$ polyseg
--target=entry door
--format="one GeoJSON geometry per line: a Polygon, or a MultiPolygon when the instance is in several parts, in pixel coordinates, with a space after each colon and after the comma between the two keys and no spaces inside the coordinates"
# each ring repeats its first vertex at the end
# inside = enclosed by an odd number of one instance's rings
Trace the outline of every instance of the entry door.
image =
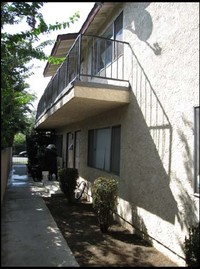
{"type": "Polygon", "coordinates": [[[73,168],[74,163],[73,158],[74,160],[73,155],[74,148],[73,141],[73,133],[69,132],[68,134],[67,132],[67,138],[66,153],[66,167],[69,168],[73,168]]]}
{"type": "Polygon", "coordinates": [[[80,131],[76,131],[75,134],[75,147],[74,151],[75,149],[74,156],[74,167],[78,169],[80,168],[80,133],[81,133],[80,131]]]}

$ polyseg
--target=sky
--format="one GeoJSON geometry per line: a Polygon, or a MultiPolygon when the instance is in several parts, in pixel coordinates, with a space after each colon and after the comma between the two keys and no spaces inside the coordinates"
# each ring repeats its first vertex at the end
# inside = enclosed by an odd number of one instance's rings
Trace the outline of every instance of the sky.
{"type": "MultiPolygon", "coordinates": [[[[76,23],[70,25],[70,27],[62,30],[55,31],[50,34],[43,36],[47,39],[52,39],[56,40],[58,34],[74,33],[78,32],[87,17],[95,2],[49,2],[44,4],[40,11],[43,15],[45,22],[53,24],[57,22],[62,22],[69,21],[69,17],[75,14],[75,12],[79,11],[80,17],[76,23]]],[[[25,81],[30,85],[29,91],[36,94],[37,100],[33,102],[34,109],[37,110],[37,105],[47,85],[51,78],[52,77],[44,78],[43,73],[45,67],[47,62],[45,61],[40,61],[32,60],[34,61],[30,64],[34,64],[34,68],[31,70],[35,73],[25,81]]],[[[24,25],[16,26],[8,26],[5,31],[15,32],[16,28],[23,30],[24,25]]],[[[49,56],[53,47],[53,44],[47,46],[44,51],[49,56]]]]}
{"type": "MultiPolygon", "coordinates": [[[[50,34],[47,38],[56,40],[58,34],[74,33],[79,31],[82,25],[87,17],[95,2],[47,2],[40,11],[43,15],[46,22],[52,24],[56,22],[62,22],[69,21],[69,17],[73,15],[78,10],[80,14],[80,17],[76,23],[70,25],[70,27],[63,30],[56,31],[50,34]]],[[[37,99],[33,104],[35,109],[37,109],[37,105],[39,100],[43,93],[51,78],[52,77],[44,78],[43,73],[44,69],[47,63],[43,61],[35,61],[34,76],[33,74],[28,80],[27,78],[27,82],[30,86],[31,91],[36,93],[37,99]]],[[[47,55],[50,55],[53,45],[45,47],[45,51],[47,55]]]]}

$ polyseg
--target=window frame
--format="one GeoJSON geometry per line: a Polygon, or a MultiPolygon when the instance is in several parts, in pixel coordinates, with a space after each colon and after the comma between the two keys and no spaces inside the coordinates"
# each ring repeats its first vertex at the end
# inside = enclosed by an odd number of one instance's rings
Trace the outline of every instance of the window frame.
{"type": "Polygon", "coordinates": [[[114,126],[99,128],[93,129],[89,129],[88,132],[88,148],[87,163],[88,167],[89,167],[104,171],[108,173],[111,173],[119,176],[120,174],[120,166],[121,146],[121,125],[114,125],[114,126]],[[97,166],[96,161],[96,157],[93,153],[97,150],[96,145],[98,130],[102,130],[104,129],[108,129],[110,130],[110,134],[109,141],[110,139],[109,157],[110,155],[109,162],[109,168],[108,170],[101,168],[95,167],[97,166]],[[112,152],[114,152],[113,147],[114,146],[113,141],[113,135],[114,131],[113,130],[117,128],[119,128],[119,145],[117,148],[118,153],[119,151],[118,164],[118,171],[112,169],[113,165],[113,161],[114,159],[112,155],[112,152]]]}
{"type": "Polygon", "coordinates": [[[122,44],[118,44],[120,43],[114,41],[123,41],[123,28],[124,24],[123,19],[123,9],[115,18],[109,26],[104,32],[102,35],[103,38],[105,38],[104,45],[102,46],[103,39],[96,40],[92,46],[92,57],[93,61],[92,62],[91,73],[92,75],[96,75],[102,70],[108,66],[115,60],[123,53],[123,48],[122,44]],[[117,26],[116,24],[120,18],[121,20],[121,30],[117,32],[116,33],[117,26]],[[111,42],[111,44],[107,45],[108,42],[111,42]],[[102,47],[106,47],[103,50],[102,47]],[[118,36],[119,32],[121,32],[120,35],[119,34],[118,36]],[[119,39],[117,38],[120,37],[119,39]],[[103,55],[103,60],[102,58],[103,55]]]}

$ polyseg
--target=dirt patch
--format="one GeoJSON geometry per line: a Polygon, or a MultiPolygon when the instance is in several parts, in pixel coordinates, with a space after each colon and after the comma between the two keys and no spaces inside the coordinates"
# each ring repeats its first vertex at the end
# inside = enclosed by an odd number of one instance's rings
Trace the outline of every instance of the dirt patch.
{"type": "Polygon", "coordinates": [[[58,226],[67,242],[77,261],[80,267],[101,267],[103,266],[110,267],[177,267],[178,266],[151,246],[145,241],[136,235],[131,233],[116,222],[113,222],[107,234],[104,234],[100,231],[96,216],[93,209],[92,204],[83,202],[75,204],[69,204],[67,200],[64,196],[54,196],[50,197],[43,197],[44,200],[58,226]]]}

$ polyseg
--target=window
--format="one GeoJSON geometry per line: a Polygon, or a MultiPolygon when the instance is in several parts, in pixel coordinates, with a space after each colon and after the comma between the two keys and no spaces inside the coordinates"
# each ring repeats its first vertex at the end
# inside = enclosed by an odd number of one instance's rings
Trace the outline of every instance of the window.
{"type": "Polygon", "coordinates": [[[199,160],[199,141],[200,138],[199,133],[199,106],[194,108],[194,191],[199,194],[200,184],[200,173],[199,160]]]}
{"type": "MultiPolygon", "coordinates": [[[[114,40],[122,41],[123,39],[123,11],[117,18],[114,23],[114,40]]],[[[123,51],[123,47],[122,43],[118,42],[115,42],[114,45],[115,45],[114,48],[114,58],[115,58],[119,57],[120,53],[121,55],[123,51]]]]}
{"type": "Polygon", "coordinates": [[[123,37],[122,38],[123,28],[123,13],[122,11],[118,17],[117,17],[113,23],[106,31],[102,36],[106,39],[100,38],[96,38],[96,39],[93,45],[93,53],[92,70],[92,74],[94,75],[98,73],[101,69],[105,67],[112,62],[112,60],[116,59],[123,51],[123,47],[121,43],[113,41],[115,40],[122,41],[123,37]]]}
{"type": "Polygon", "coordinates": [[[103,63],[103,67],[107,66],[112,60],[112,41],[109,39],[113,39],[113,34],[112,27],[108,27],[110,28],[104,33],[103,37],[107,38],[106,39],[102,39],[101,54],[101,58],[103,63]]]}
{"type": "Polygon", "coordinates": [[[66,168],[72,168],[74,167],[73,154],[74,147],[73,134],[72,132],[68,132],[67,134],[66,145],[66,168]]]}
{"type": "Polygon", "coordinates": [[[111,171],[117,174],[119,174],[120,160],[120,145],[121,135],[121,131],[119,126],[117,126],[112,128],[111,147],[111,171]]]}
{"type": "Polygon", "coordinates": [[[120,148],[121,130],[120,126],[115,126],[111,128],[96,129],[90,130],[89,129],[88,138],[88,164],[89,166],[104,170],[108,172],[112,172],[116,174],[119,174],[120,170],[120,148]]]}
{"type": "Polygon", "coordinates": [[[120,41],[122,41],[123,24],[123,12],[121,12],[121,13],[114,22],[114,28],[113,26],[114,30],[113,28],[114,39],[120,41]]]}
{"type": "Polygon", "coordinates": [[[75,131],[75,137],[74,152],[74,167],[78,169],[80,168],[80,136],[81,132],[79,131],[75,131]]]}

